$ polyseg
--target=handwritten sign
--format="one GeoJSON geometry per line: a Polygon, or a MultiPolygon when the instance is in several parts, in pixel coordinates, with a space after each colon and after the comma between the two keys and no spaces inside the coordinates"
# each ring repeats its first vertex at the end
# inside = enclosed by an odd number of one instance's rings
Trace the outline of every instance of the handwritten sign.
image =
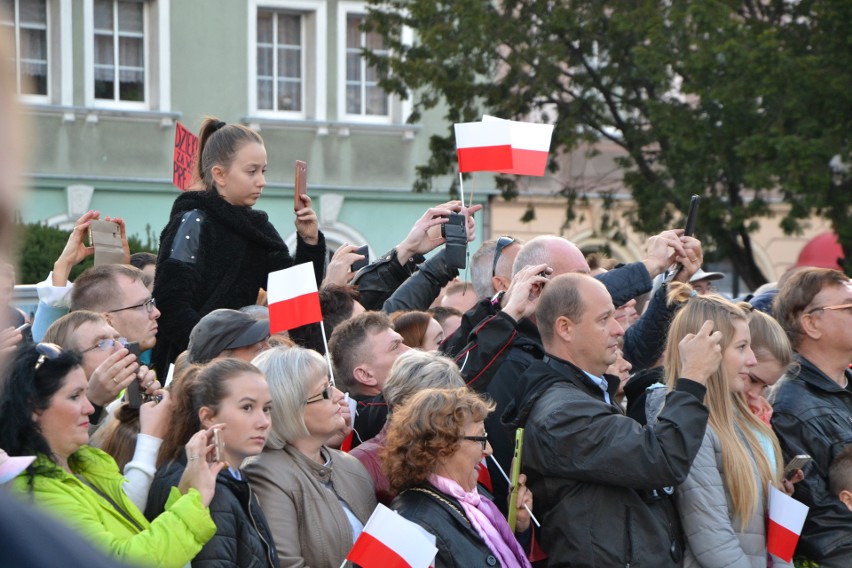
{"type": "Polygon", "coordinates": [[[182,191],[188,190],[193,181],[193,168],[198,146],[198,137],[193,133],[188,130],[180,123],[176,121],[173,179],[173,184],[182,191]]]}

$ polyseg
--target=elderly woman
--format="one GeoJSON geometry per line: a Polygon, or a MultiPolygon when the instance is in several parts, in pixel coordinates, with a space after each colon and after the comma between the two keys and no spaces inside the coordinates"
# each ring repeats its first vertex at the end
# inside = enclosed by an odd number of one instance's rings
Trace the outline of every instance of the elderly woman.
{"type": "Polygon", "coordinates": [[[89,421],[93,408],[86,396],[87,382],[79,356],[71,352],[63,352],[52,343],[20,347],[11,374],[5,382],[0,399],[0,413],[5,421],[0,433],[0,445],[14,455],[37,455],[35,462],[13,481],[13,490],[28,496],[37,504],[69,525],[109,554],[131,564],[181,568],[196,555],[217,530],[206,508],[214,496],[216,475],[224,463],[208,464],[209,431],[197,432],[186,446],[190,464],[171,495],[165,511],[150,523],[124,492],[125,480],[111,456],[87,445],[89,421]]]}
{"type": "MultiPolygon", "coordinates": [[[[485,433],[484,420],[494,406],[465,387],[449,390],[427,389],[415,394],[391,416],[385,451],[382,455],[391,488],[399,493],[391,505],[397,512],[436,536],[438,552],[435,567],[501,566],[506,567],[530,567],[524,551],[497,507],[477,492],[477,479],[482,460],[492,453],[485,433]]],[[[532,503],[531,493],[522,485],[518,495],[517,531],[524,532],[529,528],[529,515],[523,507],[532,503]]]]}
{"type": "Polygon", "coordinates": [[[298,347],[286,348],[277,347],[260,354],[252,362],[266,375],[272,399],[271,418],[272,424],[263,453],[245,463],[243,470],[255,490],[271,530],[281,567],[339,568],[376,505],[372,480],[357,459],[326,446],[327,441],[344,428],[344,395],[330,382],[327,364],[317,352],[298,347]]]}

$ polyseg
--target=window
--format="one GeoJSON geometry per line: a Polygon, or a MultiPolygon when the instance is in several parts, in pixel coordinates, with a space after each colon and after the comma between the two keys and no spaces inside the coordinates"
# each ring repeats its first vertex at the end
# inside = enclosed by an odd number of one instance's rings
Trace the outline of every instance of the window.
{"type": "Polygon", "coordinates": [[[146,98],[145,15],[144,10],[145,6],[142,2],[118,0],[94,0],[94,97],[99,100],[145,102],[146,98]]]}
{"type": "Polygon", "coordinates": [[[49,96],[49,55],[48,11],[47,0],[1,0],[0,5],[0,23],[9,37],[13,38],[14,51],[13,56],[16,66],[17,92],[22,95],[49,96]]]}
{"type": "Polygon", "coordinates": [[[346,74],[345,78],[346,90],[346,114],[350,115],[373,116],[389,116],[389,98],[387,94],[378,84],[380,77],[378,72],[375,68],[368,66],[366,61],[362,55],[362,49],[367,48],[380,56],[388,53],[384,46],[383,38],[375,31],[364,32],[362,28],[366,15],[349,13],[346,17],[346,74]]]}
{"type": "Polygon", "coordinates": [[[249,91],[250,113],[268,118],[309,119],[323,120],[325,116],[326,46],[326,2],[321,0],[249,0],[249,91]]]}

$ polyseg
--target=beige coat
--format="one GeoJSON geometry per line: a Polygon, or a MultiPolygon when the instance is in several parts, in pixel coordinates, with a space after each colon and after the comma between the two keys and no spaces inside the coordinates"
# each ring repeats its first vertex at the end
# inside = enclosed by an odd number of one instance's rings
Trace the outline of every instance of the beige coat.
{"type": "Polygon", "coordinates": [[[273,535],[281,568],[338,568],[353,545],[351,526],[337,496],[342,498],[361,522],[365,524],[376,505],[373,483],[366,470],[356,458],[336,450],[323,448],[323,456],[332,458],[330,468],[312,461],[294,447],[288,445],[281,450],[265,449],[261,455],[246,462],[242,470],[248,477],[256,493],[273,535]],[[331,488],[325,486],[330,480],[331,488]]]}

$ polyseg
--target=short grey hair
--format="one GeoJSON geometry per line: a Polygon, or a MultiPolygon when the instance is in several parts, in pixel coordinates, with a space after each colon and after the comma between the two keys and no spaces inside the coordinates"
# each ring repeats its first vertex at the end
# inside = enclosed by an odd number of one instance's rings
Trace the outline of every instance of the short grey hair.
{"type": "Polygon", "coordinates": [[[390,411],[398,407],[414,394],[422,390],[431,388],[446,389],[452,389],[464,387],[465,383],[458,367],[450,358],[436,353],[411,350],[402,354],[394,363],[382,391],[390,411]]]}
{"type": "Polygon", "coordinates": [[[536,319],[541,337],[546,346],[554,338],[554,326],[557,319],[564,316],[575,323],[580,322],[586,310],[586,307],[579,289],[580,283],[587,280],[597,282],[593,277],[583,274],[570,273],[558,276],[551,280],[542,291],[536,310],[536,319]]]}
{"type": "Polygon", "coordinates": [[[514,276],[526,266],[533,266],[541,264],[545,264],[549,266],[553,265],[548,248],[548,243],[553,240],[562,238],[549,235],[544,235],[536,237],[524,244],[515,259],[512,269],[512,275],[514,276]]]}
{"type": "Polygon", "coordinates": [[[263,352],[253,359],[252,363],[263,372],[267,379],[270,391],[272,403],[270,416],[271,426],[266,446],[273,449],[282,449],[285,445],[310,434],[304,422],[304,413],[309,390],[320,378],[328,375],[328,368],[324,359],[315,351],[299,347],[282,347],[273,348],[263,352]]]}
{"type": "Polygon", "coordinates": [[[482,243],[482,244],[472,257],[470,270],[471,278],[475,292],[480,299],[493,296],[492,275],[492,268],[496,249],[497,239],[491,239],[482,243]]]}

